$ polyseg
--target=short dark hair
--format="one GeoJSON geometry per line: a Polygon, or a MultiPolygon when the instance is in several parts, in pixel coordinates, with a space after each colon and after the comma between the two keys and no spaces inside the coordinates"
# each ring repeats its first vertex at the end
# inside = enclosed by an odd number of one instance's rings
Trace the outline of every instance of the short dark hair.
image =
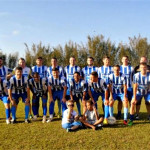
{"type": "Polygon", "coordinates": [[[91,56],[90,56],[86,59],[92,59],[94,62],[94,58],[91,56]]]}
{"type": "Polygon", "coordinates": [[[22,67],[19,66],[15,68],[15,72],[17,70],[22,71],[22,67]]]}
{"type": "Polygon", "coordinates": [[[80,77],[80,73],[76,71],[75,73],[74,71],[74,74],[78,74],[80,77]]]}
{"type": "Polygon", "coordinates": [[[52,71],[59,71],[59,69],[57,68],[53,68],[52,71]]]}
{"type": "Polygon", "coordinates": [[[112,67],[116,67],[120,69],[120,65],[117,64],[112,67]]]}
{"type": "Polygon", "coordinates": [[[52,57],[51,60],[53,59],[57,61],[57,58],[56,57],[52,57]]]}
{"type": "Polygon", "coordinates": [[[122,58],[125,57],[128,59],[130,58],[126,55],[125,55],[123,56],[122,57],[122,58]]]}
{"type": "Polygon", "coordinates": [[[95,71],[90,74],[94,76],[94,77],[98,77],[98,73],[95,71]]]}
{"type": "Polygon", "coordinates": [[[109,59],[111,58],[107,55],[103,56],[103,59],[105,59],[105,58],[109,59]]]}
{"type": "Polygon", "coordinates": [[[38,59],[42,59],[40,60],[44,59],[40,56],[38,57],[36,58],[38,59]]]}
{"type": "Polygon", "coordinates": [[[70,56],[70,58],[72,58],[77,59],[73,56],[70,56]]]}
{"type": "Polygon", "coordinates": [[[143,62],[139,64],[145,66],[147,67],[147,63],[143,62]]]}
{"type": "Polygon", "coordinates": [[[93,105],[94,104],[92,100],[89,100],[85,103],[90,103],[88,104],[93,105]]]}
{"type": "Polygon", "coordinates": [[[33,74],[33,78],[36,74],[36,76],[39,76],[39,73],[38,72],[34,72],[33,74]]]}
{"type": "Polygon", "coordinates": [[[18,59],[24,61],[25,61],[25,59],[21,57],[21,58],[18,59]]]}

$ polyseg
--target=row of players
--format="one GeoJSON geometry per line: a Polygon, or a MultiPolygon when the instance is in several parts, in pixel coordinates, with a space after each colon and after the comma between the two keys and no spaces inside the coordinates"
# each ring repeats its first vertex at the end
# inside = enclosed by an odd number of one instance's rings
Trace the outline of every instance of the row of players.
{"type": "MultiPolygon", "coordinates": [[[[107,123],[108,115],[113,116],[113,107],[114,100],[118,100],[123,101],[124,105],[124,124],[127,124],[128,104],[128,100],[132,100],[132,80],[134,81],[133,83],[137,86],[134,92],[133,100],[134,100],[132,108],[130,112],[130,119],[131,125],[133,120],[134,106],[137,102],[137,99],[139,104],[143,96],[145,96],[146,104],[149,115],[149,98],[148,93],[149,77],[149,73],[147,73],[147,67],[146,63],[142,63],[140,69],[143,68],[146,70],[146,74],[142,74],[142,71],[133,77],[133,69],[128,63],[128,57],[124,56],[122,59],[123,64],[121,67],[116,64],[113,68],[109,66],[109,57],[103,57],[104,66],[100,67],[99,69],[101,73],[98,75],[97,71],[97,67],[93,66],[94,59],[90,56],[87,60],[88,66],[82,69],[82,72],[79,67],[75,65],[75,58],[73,57],[70,58],[70,65],[64,68],[64,77],[62,67],[57,66],[57,59],[53,57],[51,61],[52,65],[49,69],[50,77],[47,84],[46,75],[47,75],[46,70],[44,71],[45,66],[42,65],[42,59],[40,56],[36,61],[37,65],[32,68],[33,78],[28,81],[26,76],[30,74],[30,69],[25,66],[25,61],[23,58],[19,59],[19,64],[22,68],[18,67],[15,70],[15,76],[11,77],[9,81],[8,89],[9,99],[8,99],[2,84],[1,84],[2,94],[1,98],[5,104],[6,110],[6,122],[8,123],[11,121],[9,120],[10,112],[9,104],[11,101],[12,107],[11,106],[12,118],[12,122],[15,122],[16,116],[16,109],[20,96],[25,103],[25,121],[28,122],[28,118],[30,102],[30,89],[33,93],[32,104],[32,108],[35,119],[38,114],[39,102],[39,98],[42,97],[43,115],[43,122],[47,121],[46,120],[47,104],[47,88],[48,86],[50,107],[49,109],[50,115],[48,122],[53,119],[54,105],[54,101],[57,99],[61,100],[62,106],[62,111],[66,110],[66,99],[73,99],[77,104],[79,115],[81,115],[79,99],[82,99],[84,114],[86,110],[85,101],[90,98],[97,108],[97,101],[99,96],[101,96],[105,106],[104,107],[105,116],[104,122],[107,123]],[[85,81],[81,79],[81,76],[84,77],[85,81]]],[[[1,83],[3,82],[3,76],[7,74],[6,68],[2,64],[2,59],[0,59],[1,71],[1,83]]],[[[141,57],[142,62],[146,61],[146,57],[141,57]]],[[[118,113],[121,114],[121,108],[118,113]]],[[[60,112],[60,106],[59,108],[59,114],[60,112]]]]}

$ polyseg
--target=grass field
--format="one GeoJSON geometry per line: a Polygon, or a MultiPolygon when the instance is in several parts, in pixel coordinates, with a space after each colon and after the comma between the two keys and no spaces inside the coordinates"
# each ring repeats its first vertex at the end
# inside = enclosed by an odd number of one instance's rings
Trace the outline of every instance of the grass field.
{"type": "MultiPolygon", "coordinates": [[[[39,118],[37,122],[33,122],[29,124],[24,124],[24,104],[20,101],[17,112],[17,118],[18,123],[14,124],[6,125],[5,120],[4,107],[2,101],[0,104],[0,149],[7,149],[17,150],[15,149],[22,150],[20,149],[28,150],[32,150],[55,149],[85,149],[83,150],[90,149],[104,149],[110,150],[108,149],[114,150],[119,149],[123,150],[126,149],[139,150],[137,149],[144,150],[150,150],[150,123],[147,119],[147,115],[145,105],[143,100],[141,110],[141,114],[140,116],[142,120],[136,121],[132,127],[124,126],[122,123],[123,120],[119,120],[116,125],[112,126],[106,126],[101,130],[94,131],[91,129],[84,129],[73,132],[68,133],[63,129],[61,127],[61,120],[55,118],[54,122],[42,124],[42,117],[39,118]]],[[[99,99],[99,110],[101,109],[101,104],[99,99]]],[[[42,110],[40,110],[40,116],[42,116],[42,110]]],[[[115,107],[115,114],[116,112],[116,107],[117,101],[115,107]]],[[[102,110],[98,112],[102,114],[102,110]]],[[[41,104],[40,107],[41,109],[41,104]]]]}

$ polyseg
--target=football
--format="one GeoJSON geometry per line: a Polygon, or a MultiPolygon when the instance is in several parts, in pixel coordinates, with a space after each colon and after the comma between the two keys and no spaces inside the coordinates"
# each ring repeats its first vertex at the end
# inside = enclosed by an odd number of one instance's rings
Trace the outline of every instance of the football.
{"type": "Polygon", "coordinates": [[[114,117],[108,117],[108,124],[113,125],[116,123],[116,118],[114,117]]]}

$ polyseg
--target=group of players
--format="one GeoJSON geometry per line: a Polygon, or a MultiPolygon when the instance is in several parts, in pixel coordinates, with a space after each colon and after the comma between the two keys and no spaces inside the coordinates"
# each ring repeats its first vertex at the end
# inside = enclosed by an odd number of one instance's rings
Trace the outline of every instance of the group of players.
{"type": "MultiPolygon", "coordinates": [[[[129,64],[128,56],[122,56],[122,65],[120,66],[118,65],[110,66],[110,58],[104,55],[103,60],[104,65],[100,67],[94,66],[94,58],[90,57],[87,58],[87,65],[82,69],[76,65],[76,61],[74,57],[70,57],[69,61],[69,65],[63,68],[57,64],[57,58],[51,58],[51,67],[44,66],[42,57],[38,57],[36,60],[36,66],[33,66],[30,70],[30,68],[26,66],[24,58],[19,58],[18,65],[13,71],[7,67],[3,65],[3,61],[0,57],[0,98],[3,102],[5,107],[6,119],[6,124],[15,123],[16,121],[16,114],[17,106],[19,102],[20,97],[25,104],[25,122],[28,123],[30,122],[29,117],[33,111],[33,120],[37,120],[39,113],[39,100],[42,99],[43,116],[42,123],[51,122],[54,117],[54,109],[55,101],[58,100],[58,117],[60,117],[62,109],[62,117],[64,120],[66,116],[67,117],[66,121],[70,122],[72,120],[73,114],[67,114],[66,110],[73,110],[66,107],[69,106],[73,107],[75,105],[71,102],[75,102],[77,106],[79,116],[83,115],[84,116],[79,120],[86,125],[94,128],[93,124],[99,120],[105,124],[109,123],[108,122],[108,117],[113,115],[113,105],[115,100],[118,100],[118,113],[117,118],[121,118],[122,103],[124,108],[124,118],[123,125],[132,125],[134,119],[139,119],[139,113],[141,101],[143,97],[144,97],[147,110],[148,114],[148,118],[150,121],[150,66],[147,65],[147,59],[145,56],[141,57],[140,62],[138,66],[134,68],[131,66],[129,64]],[[89,122],[86,121],[87,117],[83,117],[87,114],[89,104],[89,107],[95,114],[97,117],[97,102],[100,96],[101,97],[103,106],[104,116],[104,121],[102,118],[93,120],[89,122]],[[47,119],[47,100],[49,103],[49,116],[47,119]],[[130,118],[129,122],[127,121],[128,117],[128,109],[130,103],[130,118]],[[81,113],[80,99],[82,101],[83,113],[81,113]],[[134,110],[136,106],[136,114],[134,117],[134,110]],[[30,100],[32,96],[32,108],[30,100]]],[[[67,128],[66,126],[63,128],[67,128]]]]}

